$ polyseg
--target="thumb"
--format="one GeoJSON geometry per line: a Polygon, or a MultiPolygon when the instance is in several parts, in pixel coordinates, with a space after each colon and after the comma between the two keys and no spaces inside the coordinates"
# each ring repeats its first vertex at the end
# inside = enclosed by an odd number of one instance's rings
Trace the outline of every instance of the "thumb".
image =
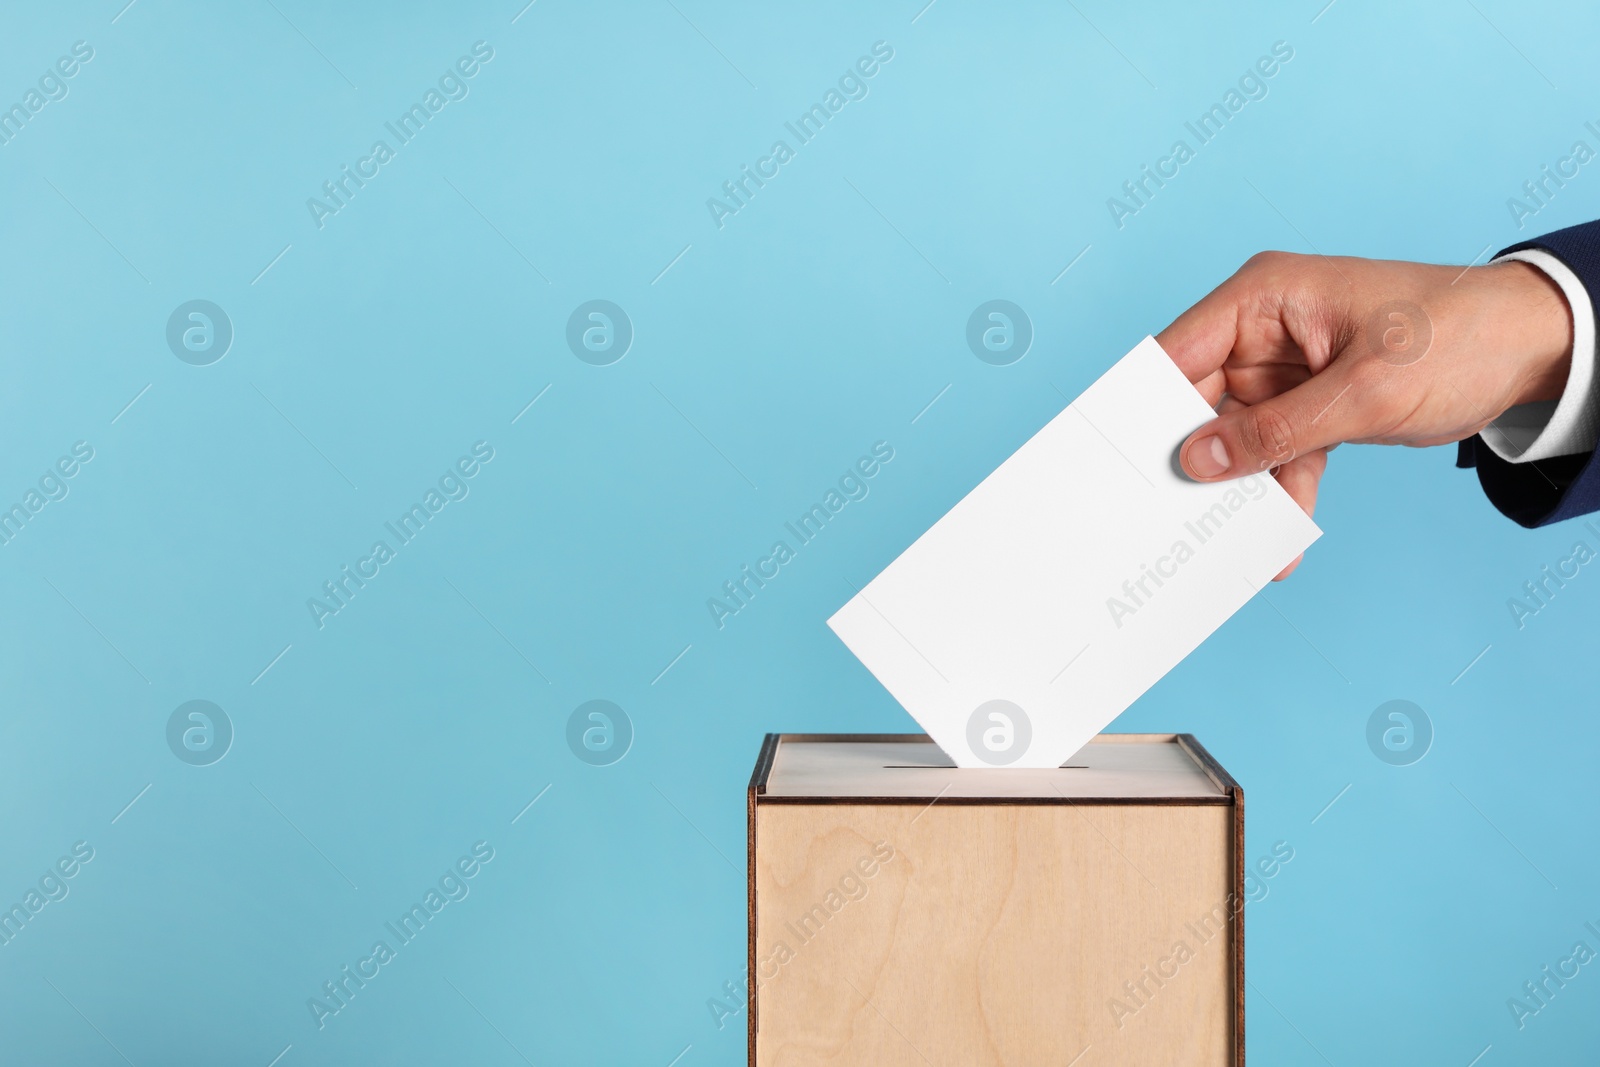
{"type": "Polygon", "coordinates": [[[1360,391],[1355,389],[1350,364],[1336,360],[1321,373],[1261,403],[1241,407],[1220,416],[1193,432],[1179,451],[1183,470],[1199,482],[1241,477],[1281,466],[1299,456],[1369,435],[1371,415],[1360,391]]]}

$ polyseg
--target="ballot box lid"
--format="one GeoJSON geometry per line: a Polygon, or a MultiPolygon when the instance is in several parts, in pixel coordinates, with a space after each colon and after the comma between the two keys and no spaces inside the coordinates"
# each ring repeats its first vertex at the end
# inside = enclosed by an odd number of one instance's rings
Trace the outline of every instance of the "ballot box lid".
{"type": "Polygon", "coordinates": [[[958,768],[925,734],[767,734],[749,789],[753,802],[826,803],[1024,803],[1234,804],[1243,801],[1240,787],[1191,734],[1100,734],[1058,769],[958,768]]]}

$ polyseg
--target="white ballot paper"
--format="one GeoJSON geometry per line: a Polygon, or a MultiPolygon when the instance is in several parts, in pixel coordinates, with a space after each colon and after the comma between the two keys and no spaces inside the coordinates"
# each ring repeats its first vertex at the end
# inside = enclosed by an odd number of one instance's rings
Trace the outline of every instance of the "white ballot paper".
{"type": "Polygon", "coordinates": [[[1267,471],[1222,483],[1198,484],[1180,472],[1175,454],[1187,435],[1215,415],[1154,339],[1147,337],[969,493],[829,620],[831,628],[959,767],[1059,767],[1186,656],[1321,534],[1267,471]]]}

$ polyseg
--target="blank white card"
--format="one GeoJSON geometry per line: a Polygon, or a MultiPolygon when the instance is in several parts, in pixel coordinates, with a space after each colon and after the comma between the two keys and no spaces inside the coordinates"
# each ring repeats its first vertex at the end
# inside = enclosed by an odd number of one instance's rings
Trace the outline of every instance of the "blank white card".
{"type": "Polygon", "coordinates": [[[958,766],[1059,767],[1194,649],[1321,534],[1317,527],[1266,472],[1220,483],[1193,483],[1177,468],[1177,448],[1214,414],[1153,338],[1146,338],[968,494],[828,621],[832,629],[958,766]]]}

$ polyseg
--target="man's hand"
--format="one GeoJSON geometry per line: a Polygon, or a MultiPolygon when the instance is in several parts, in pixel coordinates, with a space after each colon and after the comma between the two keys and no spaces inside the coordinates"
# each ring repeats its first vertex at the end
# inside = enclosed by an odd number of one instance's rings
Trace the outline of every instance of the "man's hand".
{"type": "MultiPolygon", "coordinates": [[[[1313,512],[1327,452],[1341,442],[1429,445],[1458,441],[1479,431],[1513,405],[1559,398],[1568,376],[1573,340],[1571,314],[1561,290],[1539,269],[1517,261],[1474,268],[1266,252],[1257,256],[1158,335],[1157,340],[1220,416],[1192,434],[1180,450],[1182,466],[1191,477],[1207,482],[1269,470],[1308,514],[1313,512]]],[[[1287,577],[1298,559],[1277,577],[1287,577]]]]}

